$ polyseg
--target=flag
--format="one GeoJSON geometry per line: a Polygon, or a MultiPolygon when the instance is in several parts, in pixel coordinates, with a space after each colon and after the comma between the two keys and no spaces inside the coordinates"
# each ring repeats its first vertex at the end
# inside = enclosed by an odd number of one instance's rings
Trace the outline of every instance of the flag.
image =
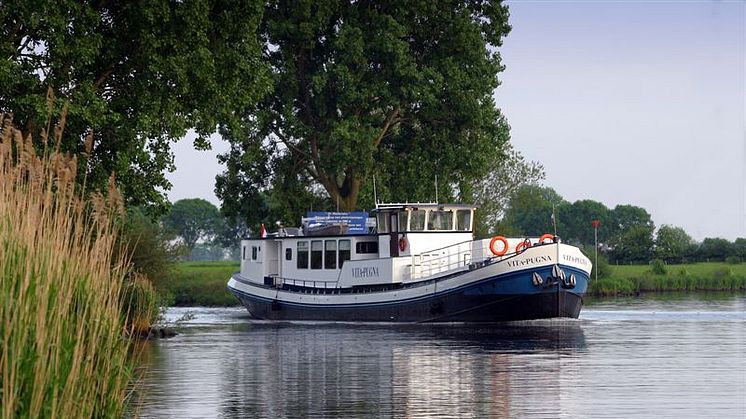
{"type": "Polygon", "coordinates": [[[264,224],[262,222],[261,226],[260,235],[261,238],[266,238],[267,236],[267,232],[264,224]]]}

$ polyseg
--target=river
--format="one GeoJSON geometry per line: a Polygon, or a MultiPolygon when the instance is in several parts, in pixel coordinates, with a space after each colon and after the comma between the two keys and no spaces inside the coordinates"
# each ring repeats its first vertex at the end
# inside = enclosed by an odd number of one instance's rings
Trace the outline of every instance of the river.
{"type": "Polygon", "coordinates": [[[136,392],[139,417],[204,417],[255,418],[304,417],[373,418],[602,417],[679,417],[746,418],[746,295],[710,296],[699,295],[658,298],[630,298],[589,301],[578,320],[533,321],[496,327],[457,325],[382,325],[347,323],[275,323],[251,321],[242,308],[172,308],[165,314],[172,322],[189,314],[193,317],[180,323],[177,337],[151,341],[143,348],[142,365],[147,371],[136,392]]]}

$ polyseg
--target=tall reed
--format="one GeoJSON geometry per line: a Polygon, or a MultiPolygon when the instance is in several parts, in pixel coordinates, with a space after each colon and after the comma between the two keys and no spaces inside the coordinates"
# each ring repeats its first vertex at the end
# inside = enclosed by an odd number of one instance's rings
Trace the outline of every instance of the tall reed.
{"type": "MultiPolygon", "coordinates": [[[[131,369],[128,358],[130,342],[126,337],[125,318],[120,307],[120,292],[127,268],[124,260],[113,251],[118,228],[117,220],[122,209],[122,200],[112,180],[105,194],[96,193],[86,196],[76,188],[77,158],[58,151],[66,117],[64,113],[50,136],[42,132],[40,146],[45,152],[37,153],[30,137],[24,139],[6,114],[0,117],[2,132],[0,140],[0,339],[0,410],[2,418],[73,417],[120,417],[123,412],[131,369]]],[[[91,137],[85,142],[89,153],[91,137]]]]}

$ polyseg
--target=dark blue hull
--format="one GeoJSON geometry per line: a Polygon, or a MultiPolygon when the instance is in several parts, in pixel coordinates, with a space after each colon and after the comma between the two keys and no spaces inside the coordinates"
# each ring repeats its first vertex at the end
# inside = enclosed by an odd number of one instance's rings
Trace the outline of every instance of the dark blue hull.
{"type": "MultiPolygon", "coordinates": [[[[372,322],[455,322],[486,323],[564,317],[577,318],[582,307],[588,276],[583,272],[565,269],[568,275],[575,273],[576,283],[574,288],[552,279],[550,268],[534,270],[528,270],[487,279],[469,284],[459,288],[403,301],[384,301],[361,304],[300,304],[263,298],[229,287],[254,318],[269,320],[357,321],[372,322]],[[543,285],[532,284],[532,276],[535,271],[545,279],[543,285]]],[[[382,298],[387,293],[381,292],[382,298]]]]}

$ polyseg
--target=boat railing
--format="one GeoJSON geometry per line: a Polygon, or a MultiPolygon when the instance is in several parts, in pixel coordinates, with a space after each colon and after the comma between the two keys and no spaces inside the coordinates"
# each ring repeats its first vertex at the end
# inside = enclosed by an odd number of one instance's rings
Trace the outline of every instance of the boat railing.
{"type": "MultiPolygon", "coordinates": [[[[415,280],[428,277],[450,271],[466,269],[473,263],[473,254],[475,250],[473,241],[469,240],[441,248],[432,250],[411,256],[410,276],[410,280],[415,280]]],[[[478,251],[479,254],[483,253],[478,251]]]]}
{"type": "Polygon", "coordinates": [[[281,277],[279,276],[273,276],[274,282],[274,286],[279,288],[285,285],[289,285],[301,287],[310,288],[332,289],[338,287],[338,280],[305,280],[281,277]]]}

